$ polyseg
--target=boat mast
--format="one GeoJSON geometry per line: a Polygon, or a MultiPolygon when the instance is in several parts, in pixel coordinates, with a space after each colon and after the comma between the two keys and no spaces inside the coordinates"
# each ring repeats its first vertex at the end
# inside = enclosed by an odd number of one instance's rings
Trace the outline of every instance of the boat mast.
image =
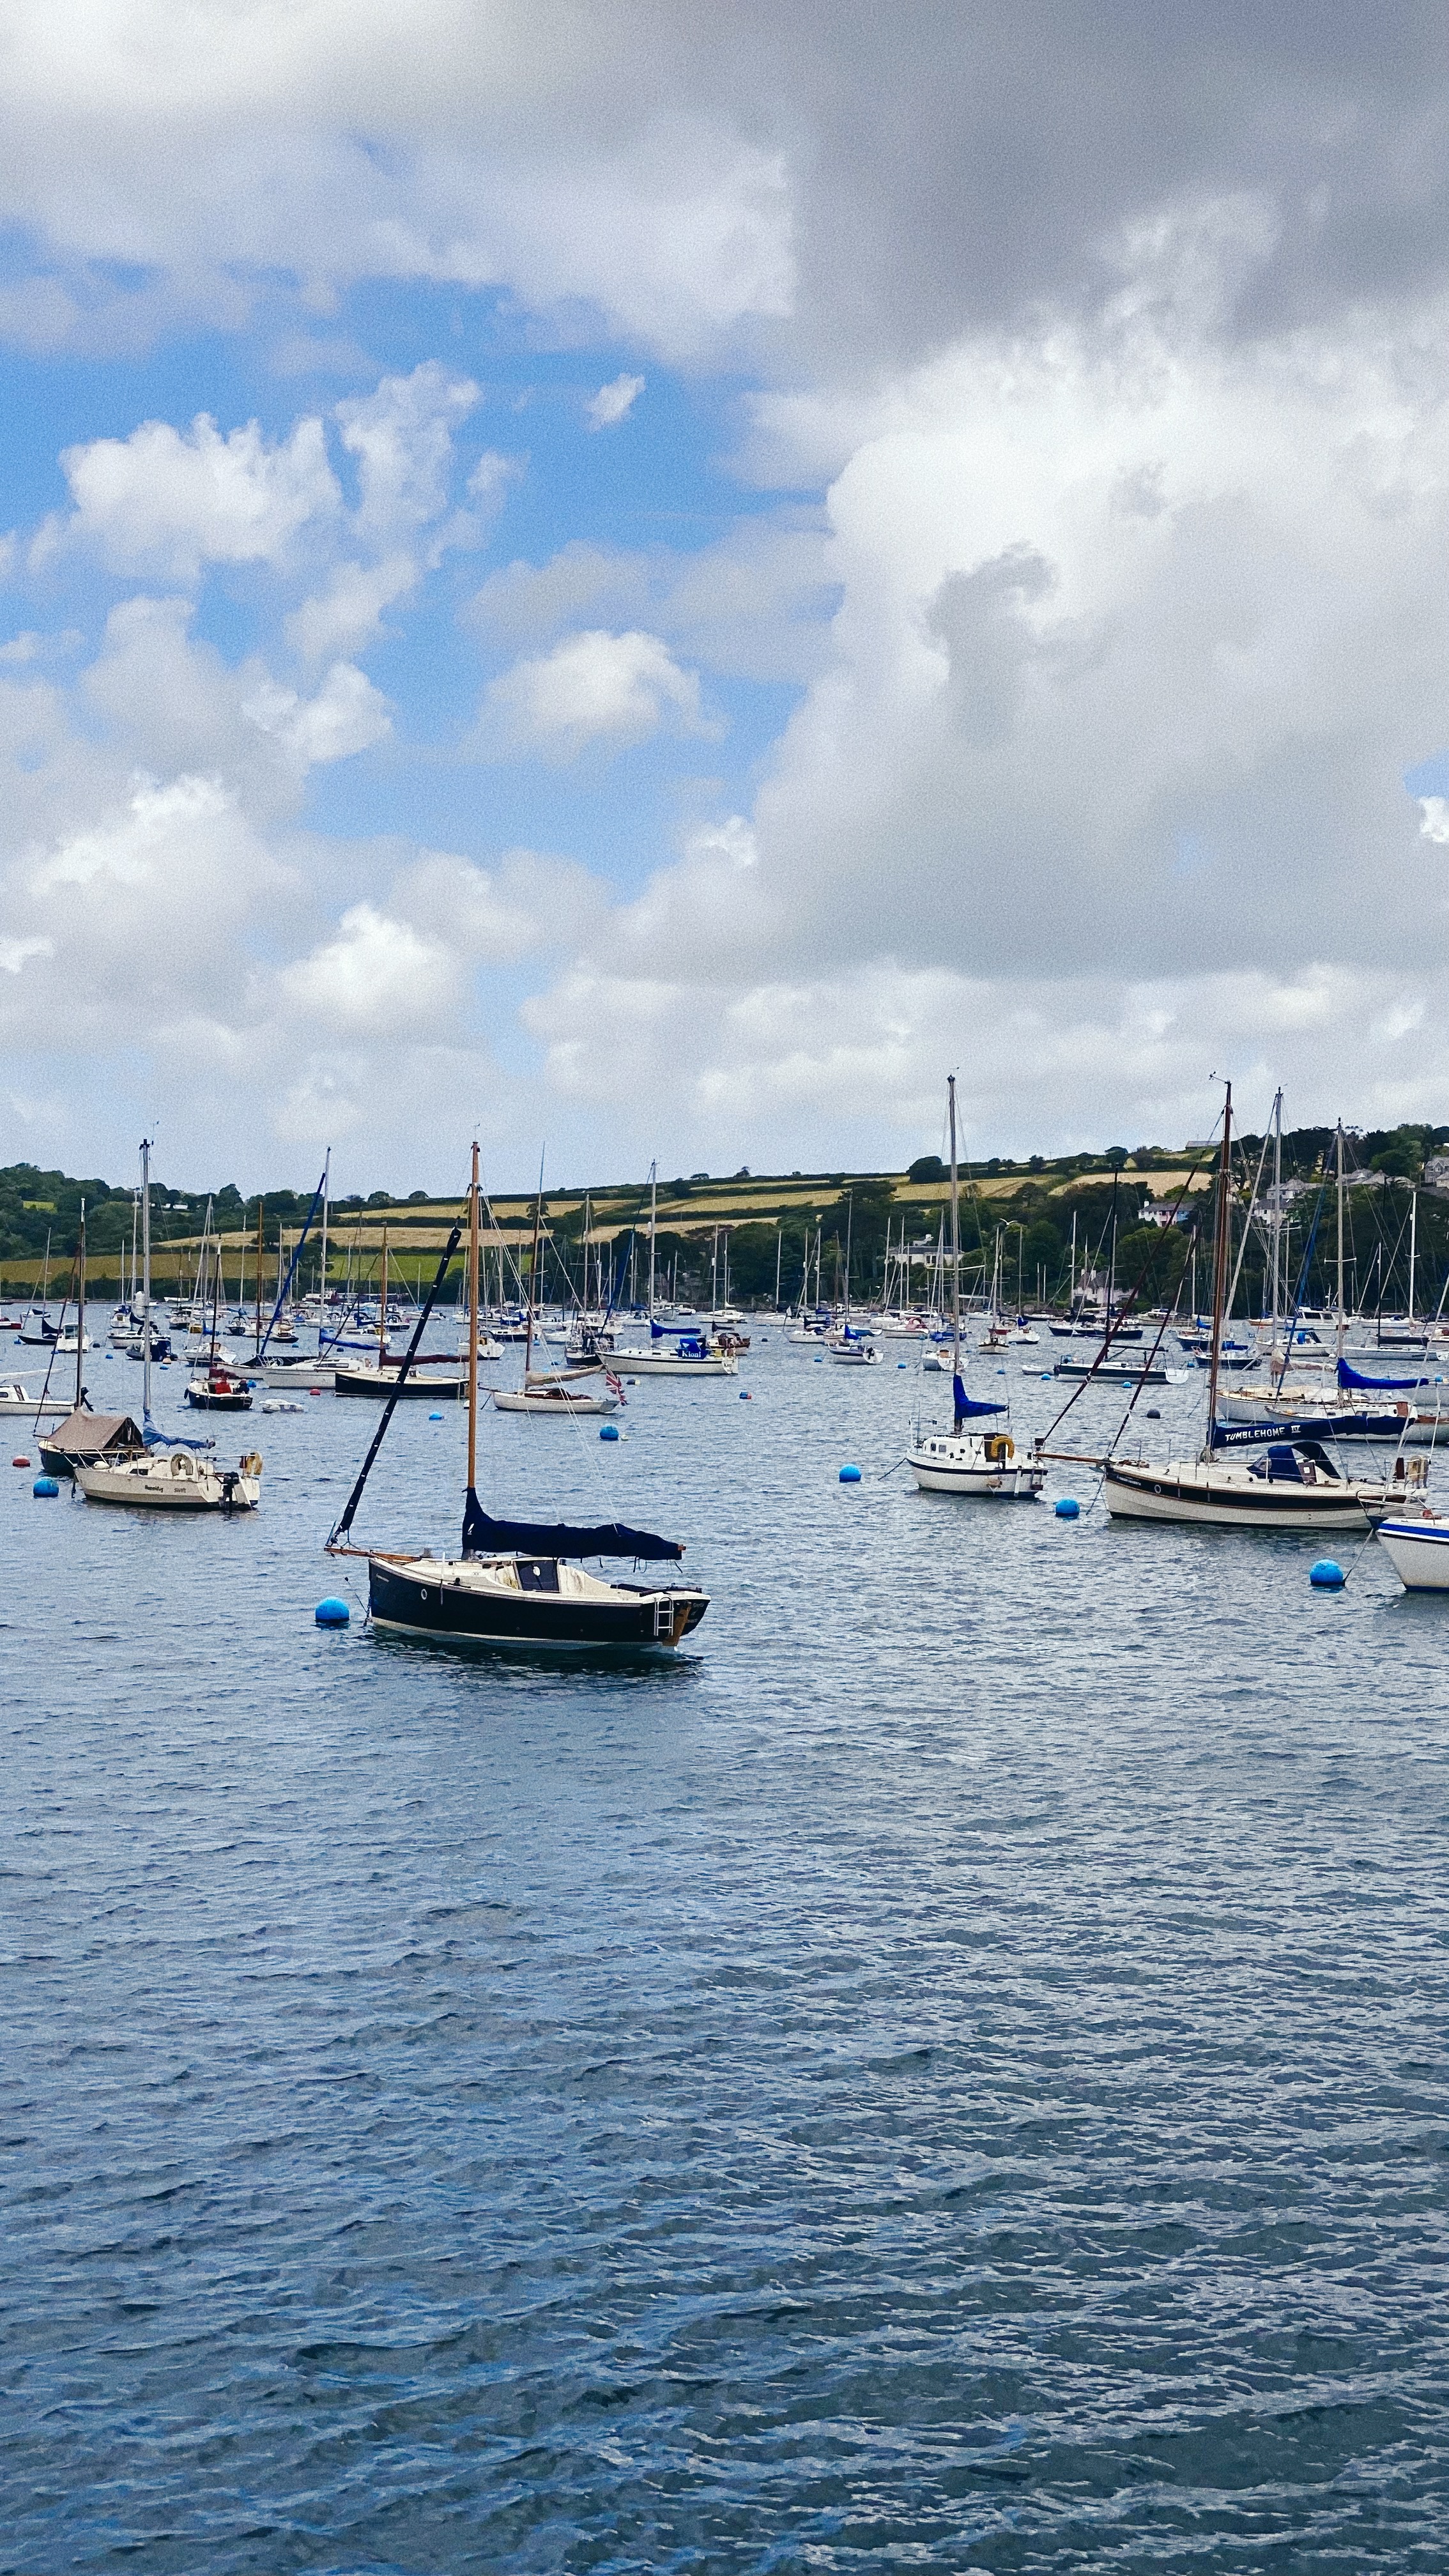
{"type": "Polygon", "coordinates": [[[853,1228],[853,1191],[847,1193],[847,1239],[845,1256],[844,1303],[844,1323],[848,1333],[851,1307],[851,1275],[853,1228]]]}
{"type": "Polygon", "coordinates": [[[83,1378],[83,1355],[85,1339],[86,1265],[86,1243],[85,1200],[80,1201],[80,1220],[78,1250],[77,1339],[75,1397],[75,1410],[81,1410],[84,1393],[83,1378]]]}
{"type": "Polygon", "coordinates": [[[1219,1166],[1217,1224],[1214,1252],[1213,1310],[1207,1417],[1207,1443],[1204,1455],[1211,1459],[1220,1369],[1229,1242],[1231,1103],[1231,1082],[1225,1085],[1222,1146],[1219,1166]]]}
{"type": "Polygon", "coordinates": [[[652,1327],[655,1315],[656,1271],[657,1173],[657,1160],[651,1163],[650,1177],[651,1195],[649,1242],[648,1317],[652,1327]]]}
{"type": "MultiPolygon", "coordinates": [[[[781,1222],[777,1218],[777,1255],[776,1288],[774,1305],[776,1316],[780,1311],[782,1243],[782,1231],[781,1222]]],[[[651,1243],[651,1277],[652,1275],[652,1241],[651,1243]]]]}
{"type": "Polygon", "coordinates": [[[1408,1324],[1412,1327],[1414,1320],[1417,1204],[1417,1190],[1411,1193],[1409,1263],[1408,1324]]]}
{"type": "Polygon", "coordinates": [[[151,1266],[149,1176],[149,1140],[143,1140],[141,1146],[142,1183],[141,1189],[143,1344],[143,1422],[149,1422],[151,1399],[152,1334],[151,1327],[151,1266]]]}
{"type": "Polygon", "coordinates": [[[255,1296],[255,1358],[260,1358],[262,1338],[262,1273],[264,1238],[264,1199],[259,1196],[255,1296]]]}
{"type": "MultiPolygon", "coordinates": [[[[543,1160],[541,1155],[538,1191],[535,1204],[535,1216],[530,1261],[525,1357],[525,1386],[531,1370],[531,1359],[541,1223],[543,1160]]],[[[588,1202],[586,1193],[586,1226],[584,1252],[584,1269],[585,1309],[587,1309],[588,1265],[587,1211],[588,1202]]]]}
{"type": "Polygon", "coordinates": [[[958,1183],[955,1074],[948,1077],[948,1103],[950,1146],[950,1185],[952,1308],[952,1366],[954,1406],[955,1384],[960,1364],[959,1260],[959,1198],[958,1183]]]}
{"type": "Polygon", "coordinates": [[[1341,1120],[1337,1128],[1336,1140],[1337,1150],[1337,1305],[1336,1356],[1340,1361],[1343,1357],[1346,1330],[1344,1298],[1344,1229],[1345,1197],[1343,1160],[1344,1140],[1341,1120]]]}
{"type": "Polygon", "coordinates": [[[467,1487],[470,1495],[476,1484],[476,1458],[479,1314],[479,1148],[475,1139],[472,1148],[471,1177],[469,1208],[468,1285],[469,1341],[468,1382],[467,1487]]]}
{"type": "MultiPolygon", "coordinates": [[[[1283,1298],[1280,1292],[1280,1273],[1282,1269],[1282,1239],[1283,1217],[1282,1186],[1282,1087],[1276,1092],[1274,1107],[1274,1180],[1272,1244],[1273,1268],[1272,1297],[1272,1349],[1277,1350],[1283,1298]]],[[[1281,1281],[1281,1291],[1286,1291],[1286,1277],[1281,1281]]]]}
{"type": "Polygon", "coordinates": [[[385,1367],[387,1352],[388,1244],[388,1228],[385,1222],[382,1231],[380,1296],[379,1301],[379,1342],[378,1365],[380,1371],[385,1367]]]}
{"type": "Polygon", "coordinates": [[[319,1324],[325,1326],[327,1288],[328,1228],[330,1185],[330,1146],[326,1151],[324,1163],[321,1232],[319,1314],[319,1324]]]}

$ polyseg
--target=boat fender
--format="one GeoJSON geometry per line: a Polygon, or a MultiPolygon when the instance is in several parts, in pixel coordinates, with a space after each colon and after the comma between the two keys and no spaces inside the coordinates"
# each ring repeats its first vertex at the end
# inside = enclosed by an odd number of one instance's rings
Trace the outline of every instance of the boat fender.
{"type": "Polygon", "coordinates": [[[1062,1497],[1055,1504],[1055,1515],[1065,1520],[1076,1520],[1080,1515],[1080,1504],[1075,1498],[1062,1497]]]}
{"type": "Polygon", "coordinates": [[[619,1429],[615,1424],[605,1423],[600,1428],[599,1435],[600,1441],[617,1442],[620,1437],[619,1429]]]}
{"type": "Polygon", "coordinates": [[[33,1496],[40,1498],[53,1498],[59,1495],[59,1481],[50,1475],[42,1475],[35,1480],[32,1488],[33,1496]]]}
{"type": "Polygon", "coordinates": [[[1310,1571],[1310,1583],[1314,1588],[1336,1590],[1344,1587],[1346,1578],[1342,1568],[1335,1560],[1323,1559],[1315,1562],[1310,1571]]]}
{"type": "Polygon", "coordinates": [[[314,1615],[315,1623],[318,1627],[339,1628],[347,1626],[350,1621],[350,1607],[346,1601],[335,1597],[327,1597],[317,1604],[314,1615]]]}
{"type": "Polygon", "coordinates": [[[840,1467],[838,1481],[842,1484],[859,1484],[862,1480],[862,1472],[858,1465],[850,1464],[845,1464],[840,1467]]]}

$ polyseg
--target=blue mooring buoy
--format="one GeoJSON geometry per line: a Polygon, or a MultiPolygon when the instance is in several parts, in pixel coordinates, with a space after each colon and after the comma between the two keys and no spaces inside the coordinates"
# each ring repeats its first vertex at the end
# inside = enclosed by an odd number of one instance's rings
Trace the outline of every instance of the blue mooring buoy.
{"type": "Polygon", "coordinates": [[[620,1436],[617,1425],[610,1423],[606,1423],[600,1426],[599,1436],[600,1440],[614,1442],[618,1440],[620,1436]]]}
{"type": "Polygon", "coordinates": [[[32,1489],[33,1495],[40,1498],[53,1498],[59,1495],[59,1482],[54,1476],[42,1475],[34,1481],[32,1489]]]}
{"type": "Polygon", "coordinates": [[[1346,1579],[1343,1568],[1334,1560],[1322,1559],[1314,1563],[1310,1570],[1310,1583],[1315,1589],[1338,1589],[1343,1587],[1346,1579]]]}
{"type": "Polygon", "coordinates": [[[859,1484],[862,1480],[862,1472],[858,1465],[846,1464],[839,1469],[839,1481],[843,1484],[859,1484]]]}
{"type": "Polygon", "coordinates": [[[427,1419],[433,1422],[440,1422],[443,1418],[441,1411],[431,1411],[427,1419]]]}
{"type": "Polygon", "coordinates": [[[1073,1520],[1080,1516],[1080,1505],[1077,1499],[1068,1497],[1059,1498],[1055,1505],[1055,1515],[1061,1519],[1073,1520]]]}
{"type": "Polygon", "coordinates": [[[318,1603],[315,1612],[315,1623],[321,1627],[340,1628],[348,1625],[350,1621],[350,1608],[348,1602],[336,1597],[329,1597],[318,1603]]]}

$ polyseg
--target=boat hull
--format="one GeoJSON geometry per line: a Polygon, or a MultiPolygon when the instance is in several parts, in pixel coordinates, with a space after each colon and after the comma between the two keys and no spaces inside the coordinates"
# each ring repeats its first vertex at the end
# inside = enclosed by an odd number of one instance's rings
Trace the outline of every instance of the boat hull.
{"type": "Polygon", "coordinates": [[[998,1469],[969,1467],[954,1470],[938,1461],[918,1462],[913,1456],[908,1463],[919,1491],[995,1500],[1036,1500],[1045,1485],[1045,1472],[1023,1463],[998,1469]]]}
{"type": "Polygon", "coordinates": [[[698,1625],[708,1607],[707,1595],[691,1590],[601,1584],[584,1596],[548,1589],[517,1589],[476,1579],[447,1561],[409,1566],[373,1556],[369,1560],[369,1606],[373,1624],[383,1632],[439,1643],[576,1652],[673,1652],[698,1625]]]}
{"type": "Polygon", "coordinates": [[[1104,1468],[1103,1498],[1112,1517],[1185,1525],[1306,1531],[1365,1531],[1370,1525],[1370,1498],[1383,1504],[1384,1488],[1343,1484],[1307,1485],[1267,1479],[1241,1482],[1173,1466],[1139,1467],[1110,1462],[1104,1468]]]}
{"type": "Polygon", "coordinates": [[[616,1396],[530,1394],[511,1390],[492,1390],[491,1399],[497,1411],[560,1418],[603,1415],[617,1411],[619,1400],[616,1396]]]}
{"type": "Polygon", "coordinates": [[[636,1375],[641,1379],[660,1377],[689,1377],[696,1378],[734,1376],[738,1374],[738,1362],[733,1356],[723,1355],[692,1359],[667,1358],[659,1359],[648,1353],[631,1352],[626,1349],[615,1351],[612,1356],[615,1372],[636,1375]]]}
{"type": "Polygon", "coordinates": [[[1407,1590],[1449,1592],[1449,1524],[1389,1520],[1380,1521],[1377,1534],[1407,1590]]]}
{"type": "Polygon", "coordinates": [[[260,1472],[226,1471],[199,1464],[186,1453],[176,1453],[173,1457],[150,1459],[130,1467],[101,1461],[73,1466],[74,1482],[87,1501],[182,1514],[217,1512],[229,1514],[257,1509],[260,1497],[260,1472]]]}
{"type": "Polygon", "coordinates": [[[396,1394],[404,1400],[458,1400],[465,1392],[463,1376],[432,1374],[410,1371],[400,1380],[397,1371],[388,1372],[338,1365],[333,1372],[334,1391],[339,1395],[367,1397],[385,1400],[396,1394]]]}

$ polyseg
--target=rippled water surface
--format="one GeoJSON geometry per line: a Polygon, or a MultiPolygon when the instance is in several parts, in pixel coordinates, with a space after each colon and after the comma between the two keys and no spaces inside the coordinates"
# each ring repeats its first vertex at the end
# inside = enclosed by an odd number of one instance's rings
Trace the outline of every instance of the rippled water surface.
{"type": "MultiPolygon", "coordinates": [[[[487,1420],[485,1495],[513,1511],[614,1511],[680,1535],[713,1603],[691,1660],[644,1673],[465,1658],[312,1625],[337,1572],[319,1553],[374,1417],[333,1398],[244,1426],[267,1458],[261,1514],[191,1526],[32,1498],[30,1475],[4,1467],[1,1637],[4,2571],[362,2571],[1363,2570],[1449,2568],[1443,1970],[1448,1602],[1410,1601],[1371,1546],[1339,1597],[1309,1591],[1312,1540],[1139,1529],[917,1496],[899,1470],[911,1376],[822,1366],[772,1333],[737,1382],[638,1387],[615,1449],[574,1425],[487,1420]]],[[[456,1531],[464,1430],[400,1411],[358,1529],[399,1544],[456,1531]]],[[[1089,1446],[1121,1408],[1094,1390],[1070,1417],[1089,1446]]],[[[137,1371],[96,1356],[91,1384],[134,1404],[137,1371]]],[[[1045,1421],[1053,1391],[1012,1372],[1020,1422],[1045,1421]]]]}

